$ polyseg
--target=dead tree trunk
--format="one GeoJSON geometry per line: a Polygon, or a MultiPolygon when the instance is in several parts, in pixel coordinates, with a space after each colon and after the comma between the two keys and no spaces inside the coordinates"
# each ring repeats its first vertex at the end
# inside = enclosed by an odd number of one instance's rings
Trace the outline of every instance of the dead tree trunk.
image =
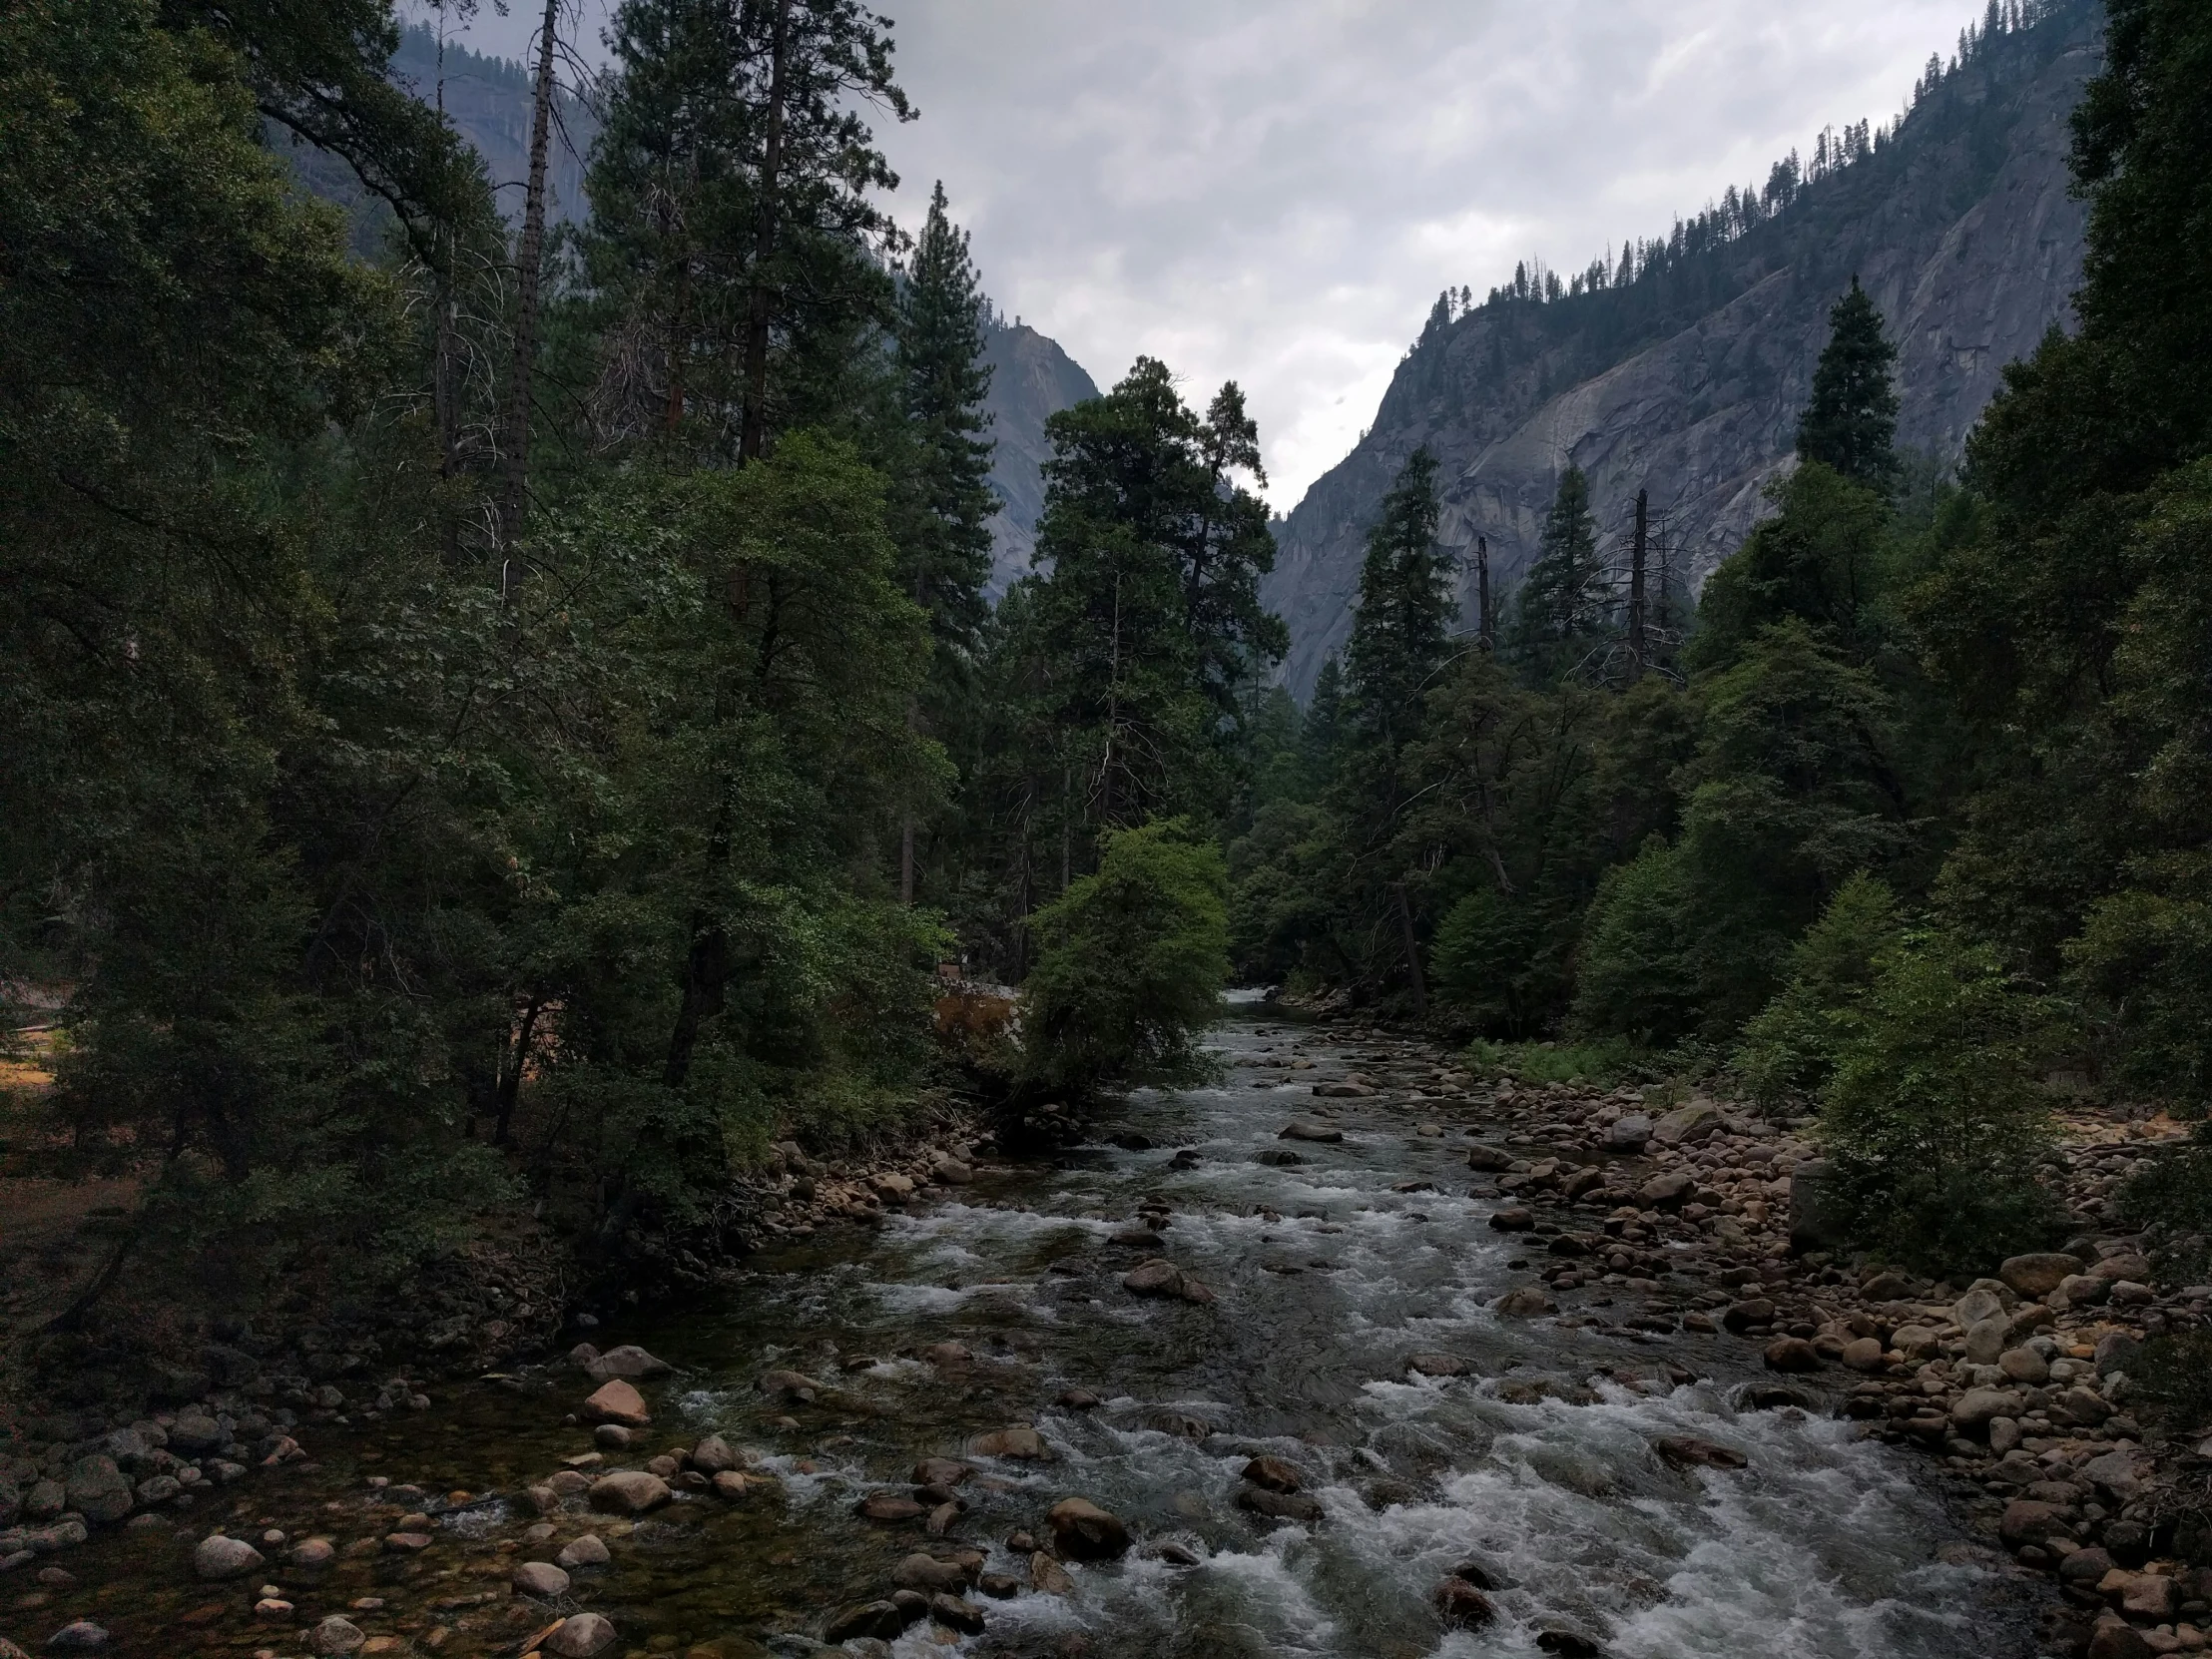
{"type": "Polygon", "coordinates": [[[1426,1010],[1425,986],[1419,959],[1416,936],[1404,882],[1395,882],[1393,888],[1408,970],[1410,988],[1416,1017],[1424,1017],[1426,1010]]]}
{"type": "MultiPolygon", "coordinates": [[[[498,520],[502,550],[509,548],[518,532],[526,503],[532,376],[539,323],[546,190],[559,0],[547,0],[542,20],[533,95],[533,118],[523,226],[517,252],[518,305],[503,440],[502,475],[498,520]]],[[[511,598],[512,557],[503,565],[502,594],[511,598]]]]}
{"type": "Polygon", "coordinates": [[[1494,650],[1490,586],[1490,574],[1487,553],[1486,536],[1477,536],[1476,555],[1478,643],[1484,651],[1494,650]]]}
{"type": "Polygon", "coordinates": [[[1640,488],[1636,501],[1632,548],[1628,627],[1631,680],[1640,678],[1646,665],[1647,635],[1646,568],[1648,545],[1648,500],[1646,491],[1640,488]]]}

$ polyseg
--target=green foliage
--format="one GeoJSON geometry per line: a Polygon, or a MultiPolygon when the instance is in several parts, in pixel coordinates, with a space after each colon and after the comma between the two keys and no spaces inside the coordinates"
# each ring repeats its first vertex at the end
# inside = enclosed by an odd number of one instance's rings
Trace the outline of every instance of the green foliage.
{"type": "Polygon", "coordinates": [[[1780,992],[1745,1028],[1733,1064],[1758,1099],[1776,1105],[1793,1091],[1810,1092],[1821,1089],[1833,1074],[1841,1049],[1863,1030],[1862,1007],[1883,965],[1904,939],[1904,924],[1894,892],[1881,880],[1860,872],[1843,883],[1820,918],[1791,948],[1789,979],[1780,992]]]}
{"type": "Polygon", "coordinates": [[[2120,1195],[2121,1214],[2128,1226],[2146,1231],[2163,1277],[2184,1283],[2201,1282],[2201,1276],[2212,1267],[2212,1134],[2201,1123],[2191,1141],[2182,1149],[2161,1156],[2127,1183],[2120,1195]]]}
{"type": "Polygon", "coordinates": [[[1901,468],[1895,445],[1899,401],[1895,383],[1896,348],[1885,335],[1882,316],[1854,276],[1850,287],[1830,312],[1831,335],[1816,369],[1811,400],[1801,419],[1796,448],[1801,460],[1825,464],[1847,479],[1885,493],[1893,487],[1901,468]]]}
{"type": "Polygon", "coordinates": [[[1586,922],[1574,1008],[1576,1023],[1585,1030],[1621,1034],[1646,1045],[1665,1045],[1692,1033],[1699,1023],[1701,978],[1695,947],[1696,920],[1690,876],[1682,852],[1655,839],[1633,860],[1606,872],[1586,922]]]}
{"type": "Polygon", "coordinates": [[[1618,1039],[1595,1043],[1520,1042],[1516,1043],[1474,1042],[1461,1052],[1463,1061],[1478,1075],[1489,1078],[1502,1078],[1523,1084],[1573,1083],[1607,1087],[1644,1075],[1647,1069],[1638,1050],[1625,1041],[1618,1039]]]}
{"type": "Polygon", "coordinates": [[[1181,819],[1106,833],[1096,872],[1080,879],[1034,918],[1041,953],[1023,988],[1023,1071],[1029,1080],[1054,1091],[1081,1096],[1109,1083],[1138,1084],[1187,1080],[1200,1073],[1197,1039],[1217,1017],[1229,967],[1225,869],[1219,846],[1181,819]]]}
{"type": "Polygon", "coordinates": [[[1877,601],[1885,586],[1891,510],[1879,492],[1814,459],[1769,488],[1769,498],[1779,510],[1755,528],[1743,547],[1712,572],[1700,601],[1698,627],[1686,654],[1692,671],[1724,669],[1739,661],[1762,630],[1788,619],[1801,620],[1821,641],[1863,663],[1882,643],[1877,601]]]}
{"type": "Polygon", "coordinates": [[[1449,557],[1435,544],[1438,513],[1435,460],[1426,448],[1415,449],[1379,507],[1368,538],[1355,617],[1344,666],[1347,712],[1362,749],[1393,754],[1419,729],[1426,692],[1448,649],[1448,630],[1455,611],[1449,557]]]}
{"type": "Polygon", "coordinates": [[[1571,464],[1562,473],[1540,537],[1539,548],[1515,596],[1509,634],[1512,655],[1528,673],[1541,682],[1591,667],[1590,653],[1609,636],[1613,606],[1612,577],[1600,553],[1587,476],[1571,464]]]}
{"type": "Polygon", "coordinates": [[[2038,1179],[2037,1162],[2052,1143],[2053,1126],[2037,1079],[2061,1014],[2048,1000],[2021,989],[1988,950],[1939,933],[1919,936],[1881,960],[1873,983],[1859,1002],[1857,1027],[1838,1044],[1821,1116],[1821,1136],[1837,1168],[1854,1229],[1864,1243],[1932,1272],[1987,1269],[2005,1256],[2045,1245],[2060,1225],[2056,1200],[2038,1179]]]}
{"type": "Polygon", "coordinates": [[[2212,1423],[2212,1332],[2201,1330],[2158,1337],[2144,1344],[2141,1353],[2130,1362],[2128,1372],[2131,1398],[2141,1397],[2178,1437],[2192,1437],[2212,1423]]]}

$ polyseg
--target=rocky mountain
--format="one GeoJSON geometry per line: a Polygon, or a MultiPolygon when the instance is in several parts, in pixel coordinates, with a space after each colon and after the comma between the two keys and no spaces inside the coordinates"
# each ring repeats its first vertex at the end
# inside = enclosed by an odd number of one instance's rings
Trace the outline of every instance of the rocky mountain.
{"type": "Polygon", "coordinates": [[[1017,321],[1009,325],[994,315],[985,331],[985,355],[993,370],[986,407],[992,418],[990,433],[996,444],[989,481],[1001,504],[990,521],[993,538],[993,567],[987,591],[993,602],[1030,567],[1035,528],[1043,503],[1042,465],[1051,452],[1043,427],[1048,416],[1099,393],[1091,377],[1052,339],[1017,321]]]}
{"type": "Polygon", "coordinates": [[[1486,537],[1494,581],[1508,587],[1529,562],[1559,474],[1571,461],[1588,473],[1601,526],[1622,541],[1637,490],[1647,488],[1676,572],[1691,588],[1736,547],[1765,508],[1763,487],[1789,460],[1832,303],[1856,274],[1883,311],[1900,350],[1901,444],[1951,463],[2006,364],[2067,318],[2081,270],[2084,205],[2068,196],[2068,115],[2097,63],[2101,7],[2092,0],[2041,0],[2025,24],[1978,35],[1949,67],[1932,72],[1894,132],[1848,134],[1801,173],[1795,157],[1776,170],[1762,209],[1699,216],[1626,282],[1608,273],[1593,292],[1503,292],[1465,308],[1443,301],[1400,364],[1367,436],[1278,526],[1279,558],[1265,595],[1292,628],[1286,681],[1300,697],[1348,636],[1367,530],[1379,499],[1413,448],[1425,443],[1441,462],[1443,540],[1467,556],[1486,537]]]}
{"type": "MultiPolygon", "coordinates": [[[[415,24],[405,30],[391,66],[391,76],[425,102],[436,103],[442,74],[444,108],[455,129],[482,155],[502,212],[511,221],[520,222],[527,179],[532,112],[531,73],[524,65],[447,43],[441,67],[435,32],[415,24]]],[[[585,166],[599,126],[589,104],[563,91],[556,95],[556,123],[548,154],[549,218],[554,223],[583,221],[588,211],[583,185],[585,166]]]]}

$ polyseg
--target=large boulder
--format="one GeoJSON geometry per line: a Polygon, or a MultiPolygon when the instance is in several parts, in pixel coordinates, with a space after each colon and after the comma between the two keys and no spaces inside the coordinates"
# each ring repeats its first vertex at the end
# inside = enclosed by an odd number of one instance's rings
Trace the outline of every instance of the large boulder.
{"type": "Polygon", "coordinates": [[[246,1540],[222,1534],[214,1534],[200,1542],[195,1548],[193,1560],[196,1574],[206,1581],[225,1581],[246,1576],[265,1564],[265,1557],[246,1540]]]}
{"type": "Polygon", "coordinates": [[[542,1652],[556,1659],[593,1659],[614,1644],[618,1635],[611,1621],[596,1612],[582,1612],[565,1619],[542,1643],[542,1652]]]}
{"type": "Polygon", "coordinates": [[[2052,1538],[2068,1536],[2068,1530],[2062,1509],[2056,1504],[2021,1498],[2008,1503],[1999,1518],[1999,1538],[2005,1545],[2016,1550],[2031,1545],[2040,1545],[2052,1538]]]}
{"type": "Polygon", "coordinates": [[[1790,1248],[1799,1255],[1840,1249],[1849,1241],[1849,1215],[1839,1173],[1831,1160],[1817,1159],[1798,1165],[1790,1178],[1790,1248]]]}
{"type": "Polygon", "coordinates": [[[652,1420],[650,1411],[638,1390],[627,1381],[616,1379],[605,1382],[585,1400],[579,1411],[581,1418],[596,1423],[609,1423],[631,1428],[649,1426],[652,1420]]]}
{"type": "Polygon", "coordinates": [[[2038,1301],[2057,1289],[2066,1278],[2081,1271],[2081,1264],[2075,1257],[2061,1253],[2048,1252],[2025,1254],[2006,1259],[1999,1267],[1997,1277],[2018,1295],[2038,1301]]]}
{"type": "Polygon", "coordinates": [[[588,1494],[592,1508],[612,1513],[633,1515],[645,1513],[670,1501],[672,1496],[669,1486],[661,1477],[645,1470],[623,1470],[607,1474],[592,1483],[588,1494]]]}
{"type": "Polygon", "coordinates": [[[515,1568],[511,1580],[512,1587],[519,1594],[539,1600],[550,1600],[566,1593],[570,1585],[570,1575],[566,1570],[549,1562],[532,1561],[522,1563],[515,1568]]]}
{"type": "Polygon", "coordinates": [[[674,1368],[636,1345],[625,1345],[597,1355],[585,1363],[585,1369],[594,1382],[602,1382],[617,1379],[635,1380],[655,1378],[669,1374],[674,1368]]]}
{"type": "Polygon", "coordinates": [[[1631,1113],[1621,1117],[1607,1128],[1602,1139],[1602,1144],[1606,1150],[1617,1153],[1628,1154],[1642,1152],[1654,1136],[1654,1122],[1649,1116],[1641,1113],[1631,1113]]]}
{"type": "Polygon", "coordinates": [[[694,1447],[689,1458],[692,1467],[710,1475],[740,1467],[743,1459],[722,1435],[711,1435],[704,1438],[694,1447]]]}
{"type": "Polygon", "coordinates": [[[365,1647],[366,1634],[350,1621],[338,1615],[330,1615],[318,1622],[310,1633],[310,1643],[316,1653],[327,1659],[339,1659],[358,1652],[365,1647]]]}
{"type": "Polygon", "coordinates": [[[1803,1339],[1783,1337],[1768,1344],[1763,1352],[1763,1362],[1767,1369],[1786,1374],[1807,1374],[1822,1370],[1822,1359],[1812,1343],[1803,1339]]]}
{"type": "Polygon", "coordinates": [[[113,1457],[105,1454],[91,1454],[77,1459],[70,1465],[65,1484],[68,1505],[94,1523],[114,1523],[129,1514],[134,1505],[133,1487],[113,1457]]]}
{"type": "Polygon", "coordinates": [[[1722,1130],[1725,1125],[1721,1109],[1710,1100],[1696,1100],[1668,1113],[1653,1123],[1651,1141],[1663,1146],[1674,1146],[1699,1142],[1722,1130]]]}
{"type": "Polygon", "coordinates": [[[1083,1498],[1070,1496],[1052,1506],[1046,1518],[1061,1557],[1076,1560],[1101,1560],[1118,1558],[1128,1550],[1130,1541],[1126,1526],[1115,1516],[1083,1498]]]}
{"type": "Polygon", "coordinates": [[[1675,1171],[1651,1177],[1635,1194],[1637,1206],[1644,1209],[1674,1209],[1685,1203],[1696,1184],[1694,1176],[1687,1172],[1675,1171]]]}
{"type": "Polygon", "coordinates": [[[1476,1141],[1468,1148],[1467,1161],[1469,1167],[1478,1172],[1501,1173],[1510,1169],[1515,1160],[1512,1154],[1503,1149],[1476,1141]]]}
{"type": "Polygon", "coordinates": [[[1951,1425],[1963,1433],[1978,1429],[1985,1430],[1991,1421],[2000,1417],[2019,1417],[2023,1408],[2022,1396],[2014,1390],[1982,1387],[1965,1390],[1949,1412],[1951,1425]]]}

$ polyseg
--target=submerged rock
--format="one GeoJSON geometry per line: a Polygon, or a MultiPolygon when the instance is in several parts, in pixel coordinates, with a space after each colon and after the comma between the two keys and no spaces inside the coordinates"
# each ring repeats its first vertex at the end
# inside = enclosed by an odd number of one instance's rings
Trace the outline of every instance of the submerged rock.
{"type": "Polygon", "coordinates": [[[589,1502],[594,1509],[621,1514],[635,1515],[645,1513],[671,1501],[673,1495],[667,1483],[659,1476],[644,1470],[624,1470],[607,1474],[593,1482],[589,1490],[589,1502]]]}
{"type": "Polygon", "coordinates": [[[1335,1144],[1345,1141],[1344,1132],[1336,1126],[1309,1119],[1293,1119],[1278,1134],[1278,1138],[1314,1143],[1335,1144]]]}
{"type": "Polygon", "coordinates": [[[265,1557],[246,1540],[216,1533],[196,1545],[193,1558],[195,1571],[202,1580],[223,1581],[246,1576],[265,1564],[265,1557]]]}

